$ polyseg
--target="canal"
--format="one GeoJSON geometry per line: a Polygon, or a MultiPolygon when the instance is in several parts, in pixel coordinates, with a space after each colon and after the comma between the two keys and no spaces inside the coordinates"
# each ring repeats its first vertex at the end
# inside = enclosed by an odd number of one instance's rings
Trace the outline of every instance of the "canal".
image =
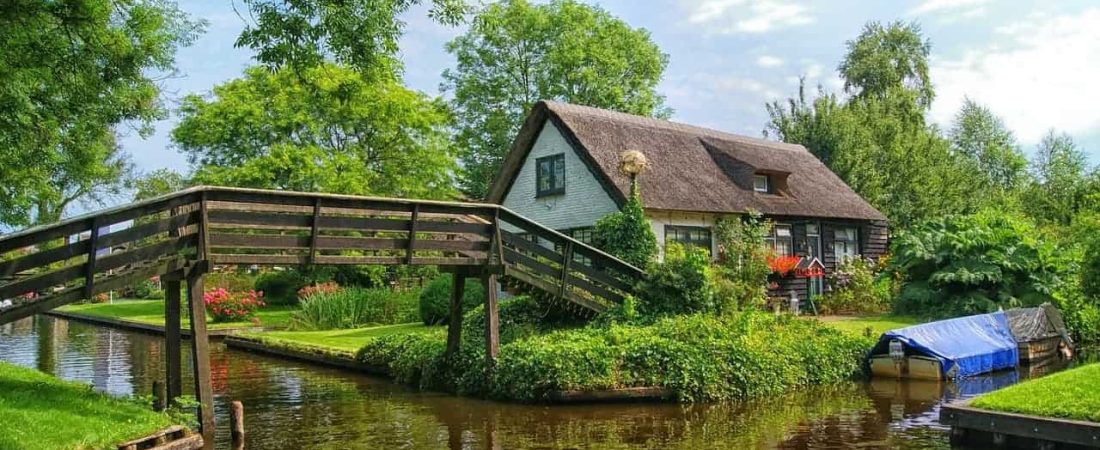
{"type": "MultiPolygon", "coordinates": [[[[1021,370],[946,385],[882,380],[811,389],[761,401],[690,405],[668,404],[634,404],[555,406],[506,404],[417,391],[376,378],[237,351],[216,343],[211,350],[217,418],[224,425],[229,401],[241,400],[246,408],[247,449],[376,448],[508,449],[513,448],[781,448],[785,449],[880,448],[947,448],[947,429],[937,423],[939,406],[945,402],[976,395],[1039,374],[1021,370]]],[[[149,394],[154,381],[164,374],[162,338],[40,316],[0,326],[0,360],[28,366],[114,394],[149,394]]],[[[218,448],[229,448],[227,429],[219,427],[218,448]]]]}

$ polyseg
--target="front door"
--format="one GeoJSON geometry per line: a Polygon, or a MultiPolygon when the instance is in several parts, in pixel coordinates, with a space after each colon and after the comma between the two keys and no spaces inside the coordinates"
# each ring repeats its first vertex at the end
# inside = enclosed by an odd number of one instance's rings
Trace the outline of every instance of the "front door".
{"type": "MultiPolygon", "coordinates": [[[[822,242],[820,232],[820,224],[816,222],[810,222],[806,224],[807,258],[811,260],[814,258],[822,259],[822,242]]],[[[807,283],[810,299],[815,295],[823,294],[824,289],[824,281],[823,277],[815,277],[809,279],[807,283]]]]}

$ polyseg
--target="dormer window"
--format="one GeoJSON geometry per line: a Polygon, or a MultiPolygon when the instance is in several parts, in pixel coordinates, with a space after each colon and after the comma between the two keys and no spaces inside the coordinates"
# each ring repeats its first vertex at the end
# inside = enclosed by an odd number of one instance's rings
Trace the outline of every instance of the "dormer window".
{"type": "Polygon", "coordinates": [[[754,191],[762,193],[771,193],[771,181],[769,176],[765,174],[754,174],[753,185],[754,191]]]}

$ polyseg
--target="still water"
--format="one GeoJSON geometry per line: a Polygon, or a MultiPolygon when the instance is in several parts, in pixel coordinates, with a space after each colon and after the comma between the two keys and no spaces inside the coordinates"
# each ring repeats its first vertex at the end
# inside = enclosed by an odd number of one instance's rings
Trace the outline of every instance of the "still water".
{"type": "MultiPolygon", "coordinates": [[[[937,384],[880,380],[812,389],[762,401],[690,405],[664,404],[633,404],[568,406],[516,405],[419,392],[376,378],[237,351],[218,344],[212,346],[212,365],[217,417],[222,424],[228,418],[228,401],[241,400],[246,408],[247,449],[381,448],[454,449],[566,448],[635,448],[732,449],[947,448],[947,429],[936,422],[940,404],[989,391],[1038,374],[1023,370],[974,379],[942,387],[937,384]]],[[[162,340],[158,337],[40,316],[0,326],[0,359],[94,386],[98,390],[120,395],[150,393],[153,381],[163,374],[162,340]]],[[[228,448],[228,431],[219,427],[218,448],[228,448]]],[[[186,374],[190,372],[189,355],[184,356],[186,374]]]]}

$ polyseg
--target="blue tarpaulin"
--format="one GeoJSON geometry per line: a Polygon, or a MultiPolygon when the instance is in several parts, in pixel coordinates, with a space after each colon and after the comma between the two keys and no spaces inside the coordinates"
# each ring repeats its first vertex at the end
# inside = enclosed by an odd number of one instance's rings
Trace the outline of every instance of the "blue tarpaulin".
{"type": "Polygon", "coordinates": [[[1013,336],[1005,312],[998,312],[933,322],[889,331],[881,336],[871,355],[889,354],[889,341],[897,339],[906,346],[906,355],[921,355],[936,358],[941,362],[941,368],[946,378],[971,376],[997,370],[1015,367],[1018,362],[1017,342],[1013,336]]]}

